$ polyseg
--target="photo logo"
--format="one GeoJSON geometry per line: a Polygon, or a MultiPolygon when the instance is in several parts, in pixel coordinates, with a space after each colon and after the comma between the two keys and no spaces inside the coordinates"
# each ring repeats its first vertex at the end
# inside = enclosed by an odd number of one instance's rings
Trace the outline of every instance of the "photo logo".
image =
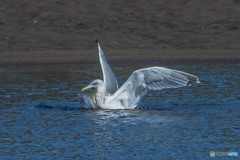
{"type": "Polygon", "coordinates": [[[220,156],[238,156],[238,152],[217,152],[211,151],[210,154],[211,157],[220,156]]]}
{"type": "Polygon", "coordinates": [[[214,157],[215,156],[215,152],[213,151],[211,151],[210,154],[211,157],[214,157]]]}

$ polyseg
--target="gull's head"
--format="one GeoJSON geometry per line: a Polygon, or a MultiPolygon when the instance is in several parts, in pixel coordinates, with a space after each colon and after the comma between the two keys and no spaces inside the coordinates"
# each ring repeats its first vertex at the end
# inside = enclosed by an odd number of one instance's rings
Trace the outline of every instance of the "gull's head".
{"type": "Polygon", "coordinates": [[[82,89],[82,92],[86,90],[96,91],[100,90],[104,90],[105,89],[105,85],[103,81],[99,79],[92,81],[90,84],[82,89]]]}

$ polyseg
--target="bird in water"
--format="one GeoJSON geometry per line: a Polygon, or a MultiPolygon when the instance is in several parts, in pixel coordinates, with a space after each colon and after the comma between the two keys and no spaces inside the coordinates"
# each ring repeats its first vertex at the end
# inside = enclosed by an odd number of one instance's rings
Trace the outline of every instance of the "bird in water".
{"type": "Polygon", "coordinates": [[[170,88],[177,88],[191,85],[195,83],[199,83],[198,77],[188,73],[176,70],[174,70],[162,67],[153,67],[140,69],[133,72],[125,83],[119,88],[118,86],[118,82],[104,54],[98,41],[96,40],[98,46],[99,54],[99,58],[101,66],[103,73],[103,80],[98,79],[91,82],[88,86],[83,88],[81,93],[78,94],[83,104],[94,109],[100,108],[101,109],[134,109],[137,105],[137,104],[144,95],[146,95],[149,90],[160,90],[170,88]]]}

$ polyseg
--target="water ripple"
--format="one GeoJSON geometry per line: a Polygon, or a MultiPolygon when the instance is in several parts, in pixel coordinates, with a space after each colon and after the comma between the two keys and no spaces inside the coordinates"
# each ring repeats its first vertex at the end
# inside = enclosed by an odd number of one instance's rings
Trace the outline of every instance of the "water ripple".
{"type": "MultiPolygon", "coordinates": [[[[79,107],[79,101],[77,95],[80,89],[94,79],[101,77],[101,69],[97,66],[61,66],[7,67],[0,69],[0,85],[1,137],[0,141],[1,145],[1,159],[128,159],[177,159],[193,159],[209,159],[209,151],[239,151],[240,142],[239,138],[240,110],[239,81],[240,77],[239,73],[240,65],[173,65],[169,67],[182,70],[198,75],[202,83],[191,87],[150,92],[139,104],[138,109],[130,110],[88,110],[79,107]]],[[[140,66],[120,65],[113,68],[121,84],[128,78],[129,74],[140,66]]]]}

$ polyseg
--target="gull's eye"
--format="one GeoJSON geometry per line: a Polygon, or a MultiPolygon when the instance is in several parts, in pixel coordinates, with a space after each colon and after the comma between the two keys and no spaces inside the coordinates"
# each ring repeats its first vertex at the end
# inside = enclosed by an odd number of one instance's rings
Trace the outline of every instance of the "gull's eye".
{"type": "Polygon", "coordinates": [[[99,83],[96,82],[94,83],[93,84],[93,85],[97,85],[99,83]]]}

